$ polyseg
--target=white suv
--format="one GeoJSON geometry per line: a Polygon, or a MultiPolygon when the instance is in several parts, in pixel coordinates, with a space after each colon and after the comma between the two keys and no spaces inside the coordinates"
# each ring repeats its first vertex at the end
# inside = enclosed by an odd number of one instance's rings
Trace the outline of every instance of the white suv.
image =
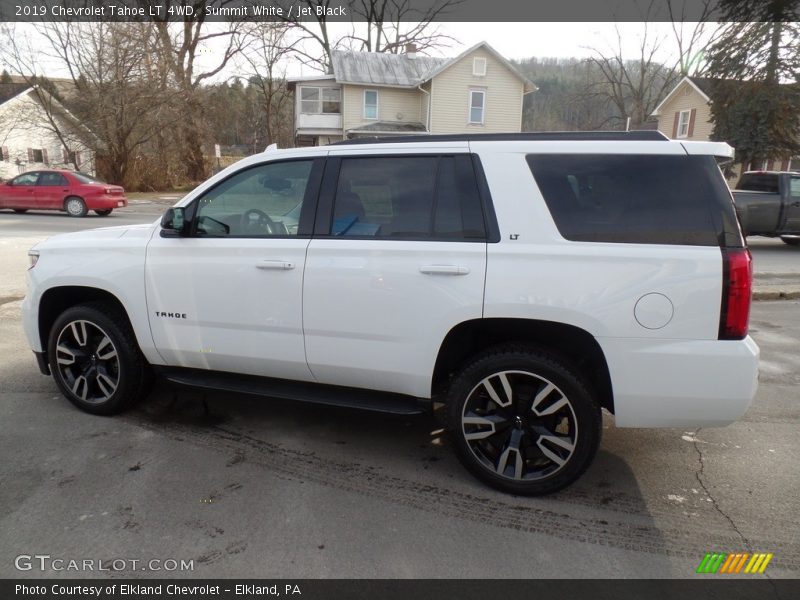
{"type": "Polygon", "coordinates": [[[440,401],[458,456],[471,472],[489,485],[517,494],[544,494],[571,484],[589,465],[600,443],[602,407],[623,427],[690,427],[724,425],[742,416],[757,390],[758,347],[747,335],[752,280],[751,261],[738,226],[730,193],[713,157],[732,155],[726,144],[669,141],[657,132],[413,137],[264,152],[229,167],[190,193],[158,223],[58,235],[34,247],[24,310],[25,330],[41,367],[76,406],[98,415],[118,412],[146,395],[152,373],[190,385],[400,413],[415,413],[440,401]]]}

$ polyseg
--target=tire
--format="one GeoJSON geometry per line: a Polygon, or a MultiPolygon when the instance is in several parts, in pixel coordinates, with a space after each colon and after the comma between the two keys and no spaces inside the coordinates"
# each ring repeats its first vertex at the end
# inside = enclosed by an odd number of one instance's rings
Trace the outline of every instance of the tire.
{"type": "Polygon", "coordinates": [[[64,396],[79,408],[92,414],[107,415],[119,413],[130,407],[149,393],[152,376],[149,366],[140,351],[132,329],[125,315],[109,304],[97,302],[72,307],[63,312],[55,321],[49,333],[48,348],[48,359],[55,382],[64,396]]]}
{"type": "Polygon", "coordinates": [[[68,215],[74,217],[85,217],[88,212],[85,202],[80,197],[72,196],[65,199],[64,208],[68,215]]]}
{"type": "Polygon", "coordinates": [[[559,490],[574,482],[589,467],[598,449],[602,430],[602,417],[599,405],[590,387],[570,362],[551,350],[527,344],[506,344],[488,350],[469,361],[453,380],[447,396],[447,427],[454,442],[459,459],[472,474],[491,487],[513,494],[531,496],[548,494],[559,490]]]}
{"type": "Polygon", "coordinates": [[[14,212],[18,214],[22,214],[27,213],[29,209],[13,209],[13,213],[14,212]]]}
{"type": "Polygon", "coordinates": [[[792,238],[782,237],[781,239],[785,244],[793,246],[797,246],[800,245],[800,238],[792,238]]]}
{"type": "Polygon", "coordinates": [[[103,210],[95,210],[94,212],[99,216],[104,217],[110,215],[113,209],[105,209],[103,210]]]}

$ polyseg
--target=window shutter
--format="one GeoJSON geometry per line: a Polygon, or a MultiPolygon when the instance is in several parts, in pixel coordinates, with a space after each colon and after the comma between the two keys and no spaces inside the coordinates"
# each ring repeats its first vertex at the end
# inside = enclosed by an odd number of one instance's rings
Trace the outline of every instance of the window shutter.
{"type": "Polygon", "coordinates": [[[81,156],[81,152],[77,151],[75,151],[75,167],[80,168],[82,161],[81,156]]]}
{"type": "Polygon", "coordinates": [[[32,148],[28,148],[27,150],[28,162],[33,162],[33,150],[32,148]]]}
{"type": "Polygon", "coordinates": [[[696,109],[691,109],[687,135],[688,137],[692,137],[693,136],[696,114],[696,109]]]}
{"type": "Polygon", "coordinates": [[[10,156],[9,153],[8,147],[4,146],[2,148],[2,156],[4,161],[8,161],[10,156]]]}
{"type": "Polygon", "coordinates": [[[42,149],[42,153],[43,159],[44,164],[49,165],[48,153],[47,149],[42,149]]]}
{"type": "Polygon", "coordinates": [[[672,136],[671,136],[673,139],[677,137],[679,120],[680,117],[680,113],[676,111],[674,115],[674,121],[673,125],[672,136]]]}

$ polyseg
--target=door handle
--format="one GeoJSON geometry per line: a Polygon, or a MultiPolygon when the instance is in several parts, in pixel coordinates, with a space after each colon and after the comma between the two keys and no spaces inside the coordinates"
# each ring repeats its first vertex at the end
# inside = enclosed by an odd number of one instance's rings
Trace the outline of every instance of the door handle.
{"type": "Polygon", "coordinates": [[[295,265],[294,263],[286,261],[274,260],[261,260],[255,266],[260,269],[273,270],[289,270],[294,269],[295,265]]]}
{"type": "Polygon", "coordinates": [[[469,274],[470,270],[467,266],[450,265],[428,265],[420,267],[420,273],[434,275],[464,275],[469,274]]]}

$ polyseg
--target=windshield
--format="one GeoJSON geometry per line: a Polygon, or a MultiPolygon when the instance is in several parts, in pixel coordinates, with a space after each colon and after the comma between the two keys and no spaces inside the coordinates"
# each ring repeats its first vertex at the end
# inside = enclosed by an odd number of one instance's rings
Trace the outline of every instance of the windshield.
{"type": "Polygon", "coordinates": [[[83,173],[77,172],[73,172],[73,176],[82,183],[104,183],[104,182],[96,178],[83,173]]]}

